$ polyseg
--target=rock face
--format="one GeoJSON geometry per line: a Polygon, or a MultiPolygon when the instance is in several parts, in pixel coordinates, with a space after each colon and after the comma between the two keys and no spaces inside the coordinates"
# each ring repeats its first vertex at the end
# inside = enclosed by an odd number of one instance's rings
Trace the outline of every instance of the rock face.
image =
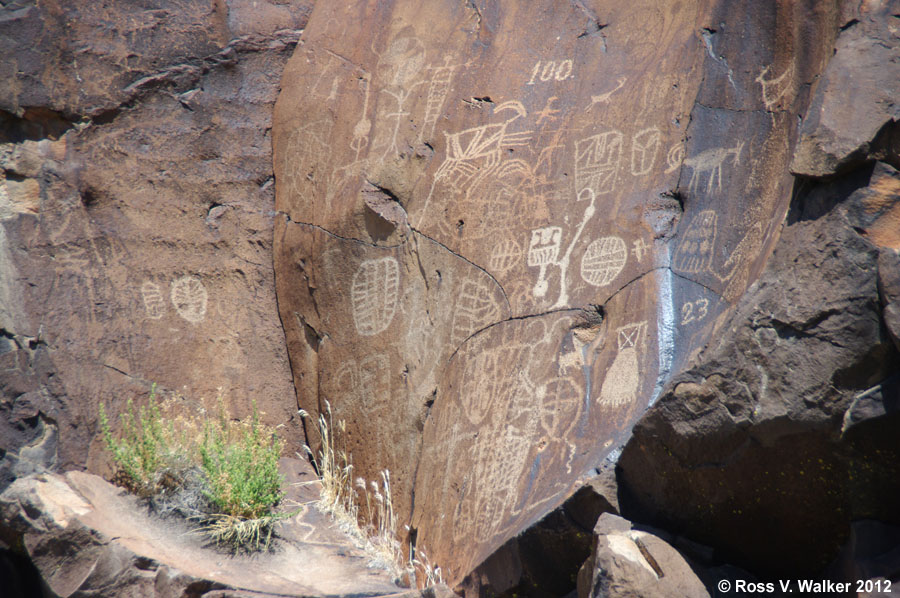
{"type": "Polygon", "coordinates": [[[850,534],[852,521],[869,520],[888,527],[899,522],[892,498],[898,491],[900,448],[897,437],[900,373],[896,320],[900,240],[900,173],[895,169],[900,151],[891,141],[896,126],[878,94],[900,78],[900,62],[883,59],[883,51],[895,56],[900,42],[896,26],[897,3],[864,3],[837,40],[837,53],[816,87],[809,120],[805,120],[791,167],[801,174],[831,177],[822,181],[799,179],[785,228],[764,272],[738,303],[737,309],[714,330],[714,341],[668,384],[661,397],[636,426],[620,460],[621,480],[636,500],[624,515],[650,521],[717,547],[732,561],[769,576],[821,572],[850,534]],[[863,104],[836,101],[850,93],[863,104]]]}
{"type": "Polygon", "coordinates": [[[378,3],[318,2],[300,46],[286,68],[274,122],[277,221],[274,252],[279,305],[301,406],[315,414],[327,398],[345,429],[358,474],[372,479],[380,468],[391,469],[397,505],[415,540],[456,583],[495,550],[562,502],[585,474],[624,441],[631,426],[674,374],[711,338],[766,262],[787,212],[793,179],[787,170],[812,82],[824,69],[842,18],[839,3],[633,2],[430,2],[400,0],[378,3]]]}
{"type": "MultiPolygon", "coordinates": [[[[128,398],[145,399],[152,381],[193,399],[214,399],[220,392],[236,415],[248,415],[254,398],[270,422],[286,424],[285,436],[294,450],[303,442],[275,299],[271,251],[274,194],[269,130],[281,69],[297,41],[310,5],[302,3],[228,1],[211,3],[190,1],[130,3],[11,2],[0,8],[0,54],[4,55],[0,105],[3,122],[0,152],[0,434],[0,454],[39,444],[51,428],[58,451],[41,462],[67,469],[89,466],[100,470],[104,458],[96,440],[98,403],[118,415],[128,398]]],[[[11,464],[3,460],[0,488],[9,483],[11,464]]]]}

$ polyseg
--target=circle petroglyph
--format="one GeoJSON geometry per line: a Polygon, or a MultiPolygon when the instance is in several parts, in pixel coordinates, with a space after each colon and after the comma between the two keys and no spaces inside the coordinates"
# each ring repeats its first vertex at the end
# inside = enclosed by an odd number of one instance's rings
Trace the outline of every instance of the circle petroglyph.
{"type": "Polygon", "coordinates": [[[174,281],[171,286],[171,300],[178,314],[187,321],[195,324],[203,321],[206,313],[208,296],[207,292],[203,284],[197,277],[188,275],[174,281]]]}
{"type": "Polygon", "coordinates": [[[370,336],[380,333],[388,327],[392,320],[396,311],[399,286],[399,267],[396,259],[392,257],[368,260],[362,262],[353,277],[351,288],[351,298],[354,319],[358,333],[364,336],[370,336]]]}
{"type": "Polygon", "coordinates": [[[581,262],[581,276],[588,283],[595,286],[603,286],[612,282],[624,268],[627,258],[627,250],[624,242],[620,237],[610,236],[595,240],[587,247],[581,262]]]}

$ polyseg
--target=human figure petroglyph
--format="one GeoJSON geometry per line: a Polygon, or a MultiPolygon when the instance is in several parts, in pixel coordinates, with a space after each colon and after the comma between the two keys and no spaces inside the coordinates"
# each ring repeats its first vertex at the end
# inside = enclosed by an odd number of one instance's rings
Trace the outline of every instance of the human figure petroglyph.
{"type": "Polygon", "coordinates": [[[609,236],[594,240],[589,244],[582,257],[581,266],[581,277],[588,283],[594,286],[605,286],[614,280],[623,269],[627,261],[628,252],[625,243],[621,238],[614,236],[609,236]]]}
{"type": "Polygon", "coordinates": [[[351,298],[354,319],[358,333],[364,336],[370,336],[380,333],[388,327],[393,319],[397,307],[399,287],[399,266],[395,257],[388,257],[366,260],[362,262],[353,277],[351,285],[351,298]]]}
{"type": "Polygon", "coordinates": [[[633,247],[631,252],[635,257],[638,262],[641,263],[645,253],[649,253],[652,247],[645,242],[644,239],[637,239],[632,242],[633,247]]]}
{"type": "Polygon", "coordinates": [[[166,305],[165,300],[159,285],[152,281],[148,280],[141,285],[141,293],[147,317],[154,320],[162,318],[166,310],[166,305]]]}
{"type": "Polygon", "coordinates": [[[636,133],[632,140],[631,171],[632,175],[641,176],[648,174],[652,170],[661,141],[661,133],[657,127],[650,127],[636,133]]]}
{"type": "Polygon", "coordinates": [[[378,81],[383,87],[380,91],[392,97],[396,104],[394,111],[385,114],[385,118],[394,120],[389,141],[380,142],[378,150],[383,144],[385,148],[381,158],[383,160],[390,155],[399,153],[397,138],[402,121],[410,114],[405,107],[408,99],[415,89],[424,82],[418,78],[425,65],[426,53],[424,45],[415,34],[413,27],[407,26],[391,41],[384,53],[380,53],[375,72],[378,81]]]}
{"type": "Polygon", "coordinates": [[[745,142],[741,141],[731,148],[716,148],[705,151],[695,156],[684,159],[683,164],[693,169],[689,184],[689,188],[692,192],[697,190],[702,174],[708,174],[706,189],[707,193],[712,192],[714,184],[717,190],[721,190],[722,183],[721,179],[723,163],[730,155],[734,166],[738,166],[740,162],[740,156],[745,142]]]}
{"type": "Polygon", "coordinates": [[[604,379],[601,391],[597,403],[606,407],[618,407],[632,402],[636,399],[640,382],[639,353],[647,327],[647,321],[642,321],[617,328],[616,332],[618,352],[604,379]]]}
{"type": "Polygon", "coordinates": [[[508,127],[517,120],[527,116],[527,111],[519,101],[511,100],[500,104],[494,110],[494,114],[509,111],[513,112],[513,116],[502,122],[475,127],[451,134],[444,133],[447,142],[446,157],[435,173],[430,191],[424,203],[423,214],[427,214],[430,202],[437,184],[444,183],[457,193],[467,194],[483,180],[490,178],[500,178],[512,173],[529,174],[531,170],[525,162],[518,159],[504,160],[504,150],[527,145],[530,142],[532,131],[508,132],[508,127]]]}
{"type": "Polygon", "coordinates": [[[599,95],[591,95],[591,103],[588,109],[593,108],[597,104],[607,104],[610,100],[611,96],[623,87],[627,80],[627,76],[618,78],[616,86],[611,90],[599,95]]]}
{"type": "Polygon", "coordinates": [[[208,293],[198,277],[187,275],[172,282],[170,296],[177,313],[185,320],[193,324],[198,324],[205,319],[208,297],[208,293]]]}
{"type": "Polygon", "coordinates": [[[685,273],[697,273],[709,270],[712,263],[713,254],[717,233],[717,213],[712,210],[705,210],[698,214],[687,229],[675,255],[674,262],[675,268],[685,273]]]}
{"type": "Polygon", "coordinates": [[[359,161],[361,150],[368,146],[372,123],[368,116],[368,110],[370,95],[371,79],[368,73],[363,73],[359,80],[362,81],[364,88],[364,101],[360,119],[354,127],[352,139],[350,143],[350,148],[355,151],[355,161],[359,161]]]}
{"type": "Polygon", "coordinates": [[[755,81],[761,85],[763,103],[768,111],[772,111],[791,88],[793,82],[794,66],[793,61],[781,75],[768,79],[764,76],[769,72],[771,65],[764,67],[755,81]]]}
{"type": "Polygon", "coordinates": [[[602,195],[610,192],[614,189],[615,180],[621,159],[623,140],[623,134],[617,131],[612,130],[576,141],[575,160],[575,172],[576,194],[580,194],[583,189],[591,189],[594,195],[602,195]]]}
{"type": "Polygon", "coordinates": [[[540,112],[536,113],[538,117],[536,124],[539,125],[545,120],[551,122],[557,120],[557,115],[562,111],[559,109],[555,109],[552,107],[554,103],[559,98],[556,96],[551,96],[546,102],[544,107],[540,112]]]}

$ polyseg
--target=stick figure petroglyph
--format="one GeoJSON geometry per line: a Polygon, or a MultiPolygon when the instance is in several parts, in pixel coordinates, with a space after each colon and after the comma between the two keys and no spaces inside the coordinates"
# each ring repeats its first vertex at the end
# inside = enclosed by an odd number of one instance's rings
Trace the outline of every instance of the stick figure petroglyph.
{"type": "Polygon", "coordinates": [[[702,174],[708,174],[706,189],[707,193],[712,192],[714,183],[717,190],[721,190],[722,183],[721,178],[723,164],[728,157],[732,156],[733,165],[737,166],[740,162],[740,156],[745,142],[741,141],[731,148],[716,148],[705,151],[695,156],[683,160],[684,165],[693,169],[688,188],[692,191],[696,191],[702,174]]]}
{"type": "Polygon", "coordinates": [[[353,276],[351,287],[351,298],[354,319],[358,333],[364,336],[370,336],[380,333],[390,325],[396,311],[399,287],[399,265],[395,258],[391,256],[363,261],[353,276]]]}
{"type": "Polygon", "coordinates": [[[208,293],[198,277],[187,275],[172,282],[170,296],[177,313],[188,322],[195,324],[202,322],[205,318],[207,307],[208,293]]]}

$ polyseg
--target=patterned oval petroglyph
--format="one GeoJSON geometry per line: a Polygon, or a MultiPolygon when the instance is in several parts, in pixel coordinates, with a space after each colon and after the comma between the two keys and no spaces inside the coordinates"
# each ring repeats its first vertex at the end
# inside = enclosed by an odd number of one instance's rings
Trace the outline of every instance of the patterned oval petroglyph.
{"type": "Polygon", "coordinates": [[[362,262],[353,277],[351,289],[351,297],[354,319],[358,333],[364,336],[372,336],[385,330],[390,324],[396,312],[399,287],[399,266],[397,260],[391,256],[377,259],[367,260],[362,262]]]}
{"type": "Polygon", "coordinates": [[[647,325],[646,321],[626,325],[617,329],[617,344],[618,352],[604,379],[598,403],[608,407],[617,407],[630,403],[636,399],[640,383],[639,352],[647,325]]]}
{"type": "Polygon", "coordinates": [[[187,321],[194,324],[202,322],[205,318],[207,308],[208,294],[203,284],[197,277],[188,275],[175,280],[171,286],[170,298],[178,314],[187,321]]]}
{"type": "Polygon", "coordinates": [[[581,262],[581,276],[588,283],[595,286],[605,286],[614,280],[625,266],[628,253],[624,242],[620,237],[610,236],[595,240],[587,247],[581,262]]]}

